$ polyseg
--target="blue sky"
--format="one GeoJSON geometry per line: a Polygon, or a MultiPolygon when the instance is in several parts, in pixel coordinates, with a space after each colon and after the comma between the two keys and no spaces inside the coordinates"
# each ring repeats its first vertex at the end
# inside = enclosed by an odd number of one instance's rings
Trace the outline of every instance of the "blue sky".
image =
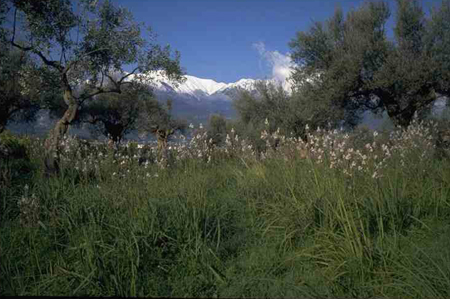
{"type": "MultiPolygon", "coordinates": [[[[296,31],[307,31],[313,21],[323,21],[332,15],[338,5],[346,12],[361,5],[365,0],[197,0],[113,0],[117,5],[128,8],[133,14],[136,20],[150,26],[158,36],[157,42],[162,45],[170,44],[172,48],[181,52],[181,63],[188,74],[202,78],[208,78],[220,82],[231,83],[243,78],[263,79],[281,76],[289,62],[288,56],[289,51],[288,42],[295,37],[296,31]]],[[[439,4],[440,0],[421,0],[426,13],[431,6],[439,4]]],[[[393,0],[389,1],[394,16],[395,4],[393,0]]],[[[391,19],[387,26],[394,26],[391,19]]]]}

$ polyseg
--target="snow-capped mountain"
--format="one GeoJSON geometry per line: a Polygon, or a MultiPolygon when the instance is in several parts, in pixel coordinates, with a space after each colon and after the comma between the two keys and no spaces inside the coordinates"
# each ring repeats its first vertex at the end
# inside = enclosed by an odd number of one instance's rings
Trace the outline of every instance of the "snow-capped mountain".
{"type": "Polygon", "coordinates": [[[174,83],[169,80],[163,76],[159,75],[154,77],[152,85],[156,90],[163,92],[172,92],[180,94],[189,95],[195,98],[199,99],[210,96],[218,90],[226,86],[228,84],[215,82],[215,80],[198,78],[190,75],[185,75],[185,82],[180,84],[174,83]]]}
{"type": "Polygon", "coordinates": [[[255,90],[255,83],[258,81],[251,79],[242,79],[236,82],[227,84],[211,95],[214,97],[219,97],[221,96],[227,99],[231,100],[237,96],[239,90],[243,89],[244,90],[251,91],[255,90]]]}
{"type": "MultiPolygon", "coordinates": [[[[211,113],[218,113],[231,118],[237,116],[232,106],[232,101],[238,94],[240,90],[246,90],[252,92],[256,90],[256,84],[258,80],[250,79],[242,79],[236,82],[230,83],[217,82],[213,80],[201,78],[189,75],[185,75],[185,81],[181,83],[176,83],[169,80],[163,71],[155,71],[146,78],[149,85],[153,88],[153,92],[158,100],[164,102],[168,99],[173,100],[173,112],[177,115],[181,116],[192,117],[206,121],[211,113]]],[[[271,83],[278,83],[272,79],[271,83]]]]}
{"type": "Polygon", "coordinates": [[[205,100],[210,101],[215,101],[220,100],[227,101],[231,101],[230,90],[236,90],[240,88],[251,91],[254,87],[256,80],[250,79],[242,79],[233,83],[229,83],[217,82],[213,80],[200,78],[189,75],[185,75],[185,81],[182,83],[176,83],[172,82],[161,72],[156,72],[150,76],[151,78],[149,81],[157,94],[165,93],[174,95],[175,94],[180,97],[195,99],[200,102],[205,100]]]}
{"type": "MultiPolygon", "coordinates": [[[[200,102],[205,100],[212,101],[218,100],[231,101],[236,94],[238,90],[246,90],[251,92],[255,90],[255,85],[258,80],[252,79],[241,79],[237,82],[229,83],[217,82],[211,79],[206,79],[188,75],[184,75],[185,81],[181,83],[173,82],[166,77],[163,71],[155,71],[145,79],[154,90],[156,94],[170,94],[182,97],[194,99],[200,102]]],[[[275,79],[270,79],[266,81],[276,84],[281,84],[287,91],[289,88],[289,82],[279,82],[275,79]]]]}

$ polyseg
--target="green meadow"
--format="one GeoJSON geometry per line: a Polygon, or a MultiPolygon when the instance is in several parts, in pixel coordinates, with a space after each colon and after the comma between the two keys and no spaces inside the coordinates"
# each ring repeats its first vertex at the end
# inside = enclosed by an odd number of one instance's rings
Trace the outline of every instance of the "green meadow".
{"type": "Polygon", "coordinates": [[[4,147],[17,154],[0,160],[0,259],[1,295],[103,296],[272,297],[448,298],[450,294],[450,166],[447,149],[436,146],[436,124],[415,122],[408,129],[389,132],[320,130],[308,133],[308,141],[265,133],[260,137],[269,145],[274,138],[281,140],[276,148],[268,146],[266,152],[258,152],[244,139],[230,131],[224,147],[217,147],[208,143],[205,132],[199,129],[190,141],[183,144],[169,144],[164,163],[158,162],[155,146],[127,142],[113,149],[104,144],[66,138],[60,175],[48,177],[44,176],[43,155],[43,140],[26,136],[16,137],[6,132],[1,136],[4,147]]]}

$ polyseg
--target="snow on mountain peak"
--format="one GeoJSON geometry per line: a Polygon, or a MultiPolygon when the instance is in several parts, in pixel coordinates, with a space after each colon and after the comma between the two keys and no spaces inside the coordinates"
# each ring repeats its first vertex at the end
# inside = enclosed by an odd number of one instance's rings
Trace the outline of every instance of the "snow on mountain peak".
{"type": "Polygon", "coordinates": [[[181,92],[190,93],[194,92],[198,90],[205,92],[208,96],[214,93],[218,90],[222,88],[227,85],[226,83],[218,82],[215,81],[210,79],[203,79],[188,75],[185,75],[186,80],[187,79],[184,83],[180,84],[177,91],[181,92]]]}
{"type": "Polygon", "coordinates": [[[248,90],[254,89],[253,88],[256,81],[257,80],[249,79],[240,79],[239,81],[232,83],[230,83],[224,86],[220,89],[219,88],[218,92],[221,92],[227,89],[234,88],[242,88],[248,90]]]}
{"type": "MultiPolygon", "coordinates": [[[[150,84],[157,90],[163,92],[177,93],[178,94],[192,97],[200,101],[205,98],[212,100],[219,99],[231,100],[230,95],[234,93],[239,89],[243,89],[249,91],[253,91],[255,88],[255,83],[259,80],[242,78],[236,82],[230,83],[217,82],[211,79],[204,79],[189,75],[184,75],[185,79],[184,83],[179,83],[173,82],[166,76],[164,71],[155,71],[148,75],[150,84]]],[[[282,84],[282,86],[287,88],[287,82],[277,82],[282,84]]],[[[273,79],[268,81],[275,83],[273,79]]]]}

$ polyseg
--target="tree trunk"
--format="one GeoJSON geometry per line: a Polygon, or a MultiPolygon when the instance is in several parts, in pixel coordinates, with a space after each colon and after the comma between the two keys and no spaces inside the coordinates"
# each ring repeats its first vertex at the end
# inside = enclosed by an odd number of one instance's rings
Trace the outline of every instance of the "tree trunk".
{"type": "Polygon", "coordinates": [[[49,135],[45,141],[45,161],[45,172],[47,176],[59,173],[60,167],[61,142],[68,129],[70,124],[73,122],[77,115],[79,105],[76,100],[73,96],[70,87],[66,87],[64,91],[64,99],[67,105],[68,103],[68,108],[61,119],[57,122],[54,128],[50,131],[49,135]]]}
{"type": "Polygon", "coordinates": [[[403,128],[407,128],[410,124],[413,118],[416,111],[416,110],[411,107],[402,110],[400,106],[400,105],[395,104],[397,105],[389,105],[386,107],[387,113],[389,117],[394,124],[395,126],[399,126],[403,128]]]}
{"type": "Polygon", "coordinates": [[[168,163],[167,159],[168,159],[167,147],[168,137],[173,133],[173,129],[157,129],[153,132],[155,132],[157,139],[157,163],[161,163],[162,167],[167,167],[168,163]]]}
{"type": "Polygon", "coordinates": [[[403,128],[407,128],[410,124],[415,116],[416,112],[419,113],[425,109],[426,109],[436,101],[437,97],[436,93],[433,89],[427,88],[423,88],[423,89],[413,94],[406,95],[401,99],[397,98],[393,98],[385,94],[381,97],[384,101],[384,105],[388,114],[390,118],[396,126],[400,126],[403,128]]]}
{"type": "Polygon", "coordinates": [[[104,123],[106,134],[107,135],[109,135],[109,139],[110,139],[115,143],[120,143],[123,137],[123,133],[125,129],[123,125],[121,123],[115,124],[111,122],[108,121],[104,122],[104,123]]]}

